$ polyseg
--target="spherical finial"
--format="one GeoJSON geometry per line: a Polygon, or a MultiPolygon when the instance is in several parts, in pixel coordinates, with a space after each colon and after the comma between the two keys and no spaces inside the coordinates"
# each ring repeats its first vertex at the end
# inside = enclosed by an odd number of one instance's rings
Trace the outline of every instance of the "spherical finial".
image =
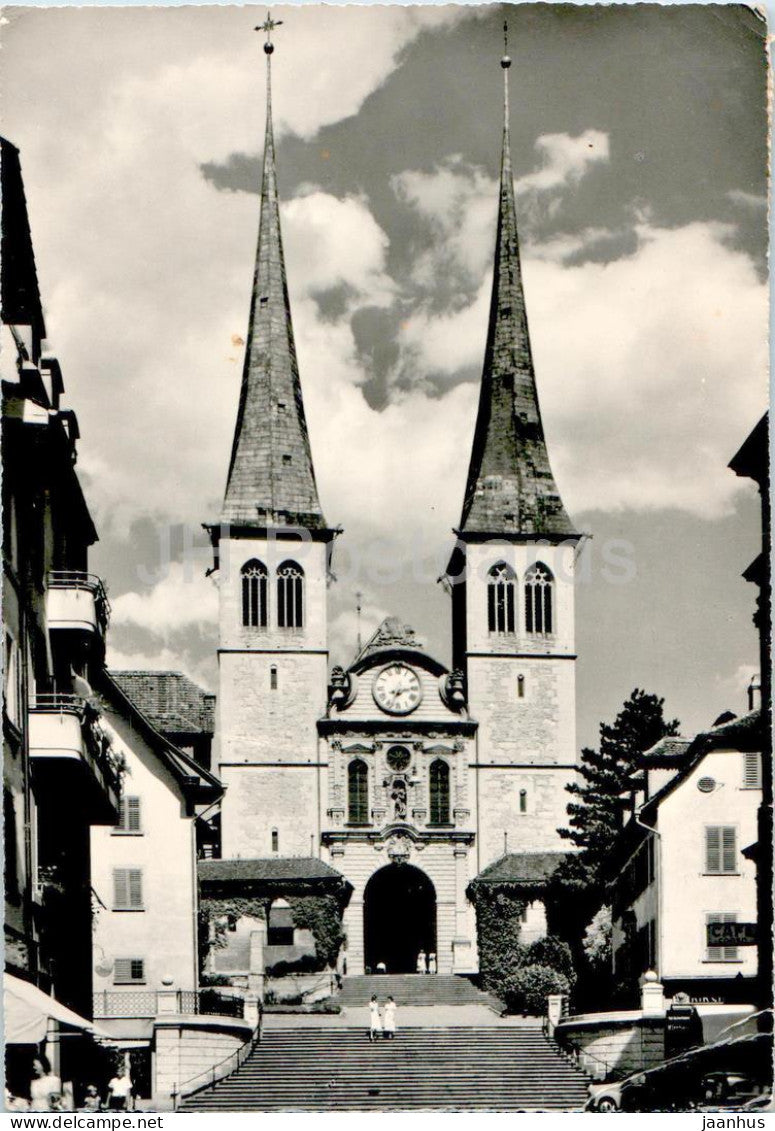
{"type": "Polygon", "coordinates": [[[505,70],[511,67],[511,59],[508,55],[504,55],[501,60],[500,66],[505,70]]]}
{"type": "Polygon", "coordinates": [[[274,51],[274,45],[270,42],[264,42],[263,49],[266,55],[271,55],[274,51]]]}

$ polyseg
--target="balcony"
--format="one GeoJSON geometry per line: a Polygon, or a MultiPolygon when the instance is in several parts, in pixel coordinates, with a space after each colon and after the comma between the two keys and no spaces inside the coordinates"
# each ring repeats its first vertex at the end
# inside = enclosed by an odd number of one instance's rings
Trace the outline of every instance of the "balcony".
{"type": "Polygon", "coordinates": [[[90,824],[115,824],[118,818],[118,809],[121,786],[121,765],[111,746],[109,737],[100,725],[98,712],[82,698],[76,695],[56,694],[38,694],[30,705],[29,720],[29,747],[35,783],[42,795],[49,794],[60,805],[76,798],[85,805],[90,824]]]}
{"type": "Polygon", "coordinates": [[[51,630],[73,630],[96,634],[104,641],[109,620],[110,606],[101,580],[95,575],[79,571],[50,571],[47,580],[46,608],[48,625],[51,630]]]}
{"type": "Polygon", "coordinates": [[[93,995],[93,1015],[95,1019],[155,1018],[161,1014],[169,1014],[189,1016],[216,1016],[242,1019],[244,1015],[244,1001],[242,997],[234,996],[211,989],[197,991],[181,990],[158,991],[126,988],[98,992],[93,995]]]}

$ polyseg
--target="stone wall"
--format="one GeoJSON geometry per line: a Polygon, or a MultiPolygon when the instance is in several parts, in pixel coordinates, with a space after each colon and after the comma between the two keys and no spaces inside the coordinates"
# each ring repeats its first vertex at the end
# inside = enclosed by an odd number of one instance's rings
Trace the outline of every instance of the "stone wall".
{"type": "Polygon", "coordinates": [[[162,1103],[201,1073],[208,1071],[236,1052],[251,1038],[252,1030],[249,1022],[214,1018],[176,1019],[168,1021],[155,1021],[154,1077],[154,1099],[162,1103]]]}
{"type": "Polygon", "coordinates": [[[621,1078],[663,1062],[665,1058],[665,1017],[645,1018],[639,1010],[619,1013],[572,1017],[561,1019],[554,1032],[555,1041],[563,1048],[577,1050],[579,1065],[597,1081],[621,1078]]]}
{"type": "Polygon", "coordinates": [[[222,857],[310,856],[317,853],[317,838],[313,848],[310,836],[318,834],[318,769],[313,766],[230,765],[221,768],[221,779],[226,789],[222,810],[222,857]],[[272,829],[278,831],[277,852],[273,854],[272,829]]]}

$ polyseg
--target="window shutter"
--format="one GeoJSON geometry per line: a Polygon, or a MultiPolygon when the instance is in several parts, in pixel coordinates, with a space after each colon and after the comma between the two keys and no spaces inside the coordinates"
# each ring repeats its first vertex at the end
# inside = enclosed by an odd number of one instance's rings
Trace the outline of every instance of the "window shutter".
{"type": "Polygon", "coordinates": [[[737,869],[736,832],[735,827],[724,827],[722,830],[722,871],[726,873],[734,873],[737,869]]]}
{"type": "Polygon", "coordinates": [[[706,827],[706,862],[705,871],[708,873],[718,873],[721,869],[721,828],[714,826],[706,827]]]}
{"type": "Polygon", "coordinates": [[[760,756],[758,752],[753,751],[744,753],[743,787],[747,789],[752,789],[761,788],[761,767],[760,756]]]}
{"type": "Polygon", "coordinates": [[[142,871],[138,869],[115,869],[114,874],[114,908],[121,910],[143,909],[142,892],[142,871]]]}
{"type": "Polygon", "coordinates": [[[114,965],[114,984],[120,984],[141,983],[145,981],[144,964],[144,960],[135,958],[116,958],[114,965]]]}
{"type": "MultiPolygon", "coordinates": [[[[710,961],[736,961],[738,958],[738,948],[735,946],[707,946],[707,959],[710,961]]],[[[737,912],[720,912],[706,914],[706,925],[714,923],[732,923],[737,922],[737,912]]]]}
{"type": "Polygon", "coordinates": [[[129,905],[133,908],[142,908],[143,904],[142,895],[142,872],[139,870],[129,870],[128,887],[129,885],[129,905]]]}
{"type": "Polygon", "coordinates": [[[141,828],[140,815],[140,798],[135,796],[121,797],[120,806],[119,827],[125,831],[139,832],[141,828]]]}

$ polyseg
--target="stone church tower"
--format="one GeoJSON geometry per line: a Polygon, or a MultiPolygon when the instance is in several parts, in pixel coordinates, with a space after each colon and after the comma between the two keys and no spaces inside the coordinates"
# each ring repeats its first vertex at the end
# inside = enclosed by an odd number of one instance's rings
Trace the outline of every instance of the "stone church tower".
{"type": "Polygon", "coordinates": [[[334,532],[327,527],[317,493],[297,362],[281,236],[271,109],[271,42],[267,41],[267,107],[259,233],[245,358],[237,420],[220,525],[210,527],[220,599],[219,683],[217,729],[219,774],[227,790],[222,810],[222,851],[224,856],[315,855],[319,830],[319,776],[316,723],[326,707],[328,665],[327,622],[327,579],[334,532]]]}
{"type": "Polygon", "coordinates": [[[504,115],[499,208],[492,294],[479,406],[460,526],[447,577],[453,599],[453,666],[466,674],[470,715],[478,722],[476,760],[479,867],[484,867],[504,852],[560,851],[566,847],[555,830],[566,822],[566,785],[576,768],[575,709],[574,576],[579,539],[562,503],[550,466],[539,407],[522,280],[510,149],[508,82],[509,57],[500,61],[504,71],[504,115]]]}
{"type": "MultiPolygon", "coordinates": [[[[328,667],[326,593],[334,531],[325,521],[317,493],[295,350],[281,238],[269,88],[259,235],[245,363],[234,441],[220,525],[210,527],[220,598],[220,626],[217,758],[225,792],[222,811],[222,860],[207,863],[238,894],[270,874],[315,884],[323,878],[345,879],[350,897],[344,916],[349,974],[385,968],[392,973],[414,972],[419,952],[433,955],[439,974],[472,973],[479,967],[472,887],[494,863],[500,879],[526,886],[525,938],[537,937],[547,929],[540,892],[565,847],[555,830],[565,822],[565,784],[575,773],[574,569],[579,540],[563,506],[550,469],[539,409],[521,278],[508,125],[508,59],[504,57],[505,107],[499,214],[490,320],[477,423],[458,538],[446,578],[452,596],[453,670],[428,653],[409,625],[388,616],[347,669],[328,667]]],[[[228,954],[231,973],[242,959],[228,954]]]]}

